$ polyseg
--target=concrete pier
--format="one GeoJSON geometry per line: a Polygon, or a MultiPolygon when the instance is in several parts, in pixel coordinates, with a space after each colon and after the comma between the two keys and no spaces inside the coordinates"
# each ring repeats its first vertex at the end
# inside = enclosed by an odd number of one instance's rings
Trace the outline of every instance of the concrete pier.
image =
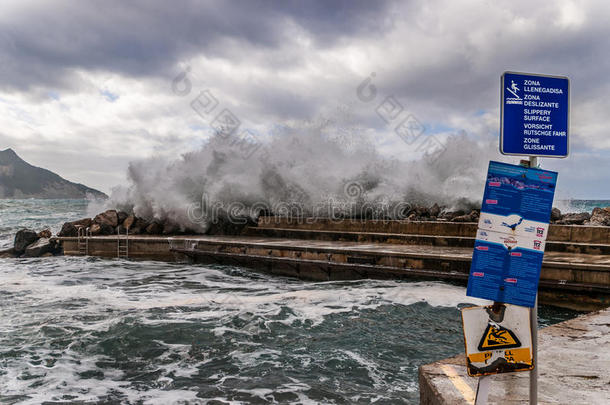
{"type": "MultiPolygon", "coordinates": [[[[588,404],[610,404],[610,308],[598,312],[589,314],[539,330],[539,349],[538,353],[539,389],[538,404],[588,404]]],[[[478,380],[467,375],[465,357],[461,355],[456,357],[421,366],[419,372],[420,394],[420,405],[450,405],[473,404],[478,380]]],[[[492,376],[489,404],[527,404],[529,396],[529,371],[492,376]]]]}
{"type": "MultiPolygon", "coordinates": [[[[449,280],[465,283],[468,277],[476,227],[475,223],[423,222],[354,220],[333,221],[320,219],[295,221],[279,218],[261,217],[257,227],[247,227],[240,236],[216,236],[200,235],[171,237],[140,235],[130,236],[128,242],[121,240],[129,258],[170,261],[187,259],[208,263],[236,264],[261,269],[275,274],[314,280],[336,280],[366,278],[411,278],[449,280]]],[[[540,281],[540,302],[586,310],[600,309],[610,305],[610,227],[551,226],[540,281]]],[[[87,238],[66,237],[60,238],[66,255],[84,254],[103,257],[120,257],[118,236],[96,236],[87,238]]]]}

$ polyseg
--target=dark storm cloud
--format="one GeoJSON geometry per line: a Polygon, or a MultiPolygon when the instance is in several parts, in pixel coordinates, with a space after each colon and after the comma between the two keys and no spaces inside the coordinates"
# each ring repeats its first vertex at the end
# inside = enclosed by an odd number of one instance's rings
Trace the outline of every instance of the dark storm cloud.
{"type": "Polygon", "coordinates": [[[462,27],[456,26],[454,30],[438,36],[434,43],[434,52],[426,55],[430,58],[428,64],[412,46],[403,48],[405,65],[397,64],[395,58],[387,62],[380,60],[377,68],[384,73],[378,75],[378,84],[395,95],[409,99],[420,104],[442,105],[456,111],[471,112],[497,105],[499,97],[499,76],[506,70],[562,75],[571,77],[573,96],[577,101],[608,90],[607,72],[610,68],[610,62],[608,41],[609,29],[605,13],[597,16],[592,12],[585,26],[575,29],[563,29],[556,26],[550,16],[539,15],[527,26],[527,34],[516,32],[506,32],[505,27],[494,28],[491,22],[485,22],[483,13],[480,25],[462,27]],[[489,35],[483,43],[473,39],[477,33],[489,35]]]}
{"type": "Polygon", "coordinates": [[[179,1],[152,3],[148,1],[116,1],[96,2],[65,1],[16,6],[3,11],[5,15],[0,21],[0,51],[3,56],[0,65],[0,86],[5,89],[24,89],[38,85],[71,86],[71,69],[104,70],[132,76],[166,75],[178,60],[194,55],[203,54],[209,57],[235,56],[241,47],[245,50],[252,48],[273,49],[294,41],[294,28],[303,30],[322,48],[353,35],[377,32],[384,12],[384,3],[341,1],[302,2],[298,1],[275,2],[267,1],[215,2],[179,1]]]}

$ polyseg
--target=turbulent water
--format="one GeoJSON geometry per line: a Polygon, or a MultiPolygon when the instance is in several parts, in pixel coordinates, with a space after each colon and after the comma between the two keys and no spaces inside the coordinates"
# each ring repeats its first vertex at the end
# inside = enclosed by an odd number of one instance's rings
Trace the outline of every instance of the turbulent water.
{"type": "MultiPolygon", "coordinates": [[[[224,404],[310,403],[417,404],[417,366],[463,352],[459,307],[480,301],[466,297],[464,287],[437,282],[358,281],[313,283],[262,274],[240,267],[190,265],[74,257],[57,257],[40,259],[0,259],[0,403],[38,404],[43,403],[121,403],[140,404],[197,403],[224,404]]],[[[65,220],[83,216],[87,205],[79,201],[2,201],[1,212],[3,241],[19,226],[45,224],[57,227],[65,220]]],[[[575,316],[575,312],[541,307],[542,326],[575,316]]]]}
{"type": "Polygon", "coordinates": [[[61,229],[61,226],[65,221],[78,219],[86,216],[89,204],[87,200],[74,199],[52,200],[30,199],[19,200],[7,199],[0,199],[0,249],[12,247],[15,233],[20,229],[25,228],[29,228],[38,231],[45,227],[50,227],[54,234],[61,229]]]}

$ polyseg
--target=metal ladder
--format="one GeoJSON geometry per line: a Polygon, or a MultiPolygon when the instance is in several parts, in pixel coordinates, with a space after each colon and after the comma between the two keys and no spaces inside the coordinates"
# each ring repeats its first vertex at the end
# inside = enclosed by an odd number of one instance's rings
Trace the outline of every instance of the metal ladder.
{"type": "Polygon", "coordinates": [[[129,257],[129,238],[128,229],[126,229],[126,231],[125,235],[121,235],[119,230],[117,227],[117,258],[123,258],[128,259],[129,257]]]}
{"type": "Polygon", "coordinates": [[[89,240],[90,232],[89,227],[85,228],[86,227],[79,227],[77,230],[77,241],[78,251],[79,255],[84,256],[88,256],[89,244],[89,240]]]}

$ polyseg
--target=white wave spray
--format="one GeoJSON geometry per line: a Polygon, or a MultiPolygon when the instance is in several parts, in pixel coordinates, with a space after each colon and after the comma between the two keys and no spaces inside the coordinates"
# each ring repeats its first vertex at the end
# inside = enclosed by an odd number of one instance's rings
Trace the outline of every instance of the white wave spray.
{"type": "Polygon", "coordinates": [[[295,128],[284,128],[264,144],[253,145],[237,138],[224,137],[219,134],[211,137],[199,150],[188,153],[173,161],[157,157],[130,163],[128,176],[130,184],[126,187],[113,189],[110,205],[134,211],[137,216],[176,223],[183,229],[205,231],[219,215],[249,216],[255,219],[262,212],[271,212],[276,215],[307,216],[359,216],[365,207],[369,215],[393,219],[402,218],[412,205],[430,205],[437,203],[451,209],[467,209],[479,205],[483,186],[483,178],[490,157],[498,156],[492,143],[479,143],[462,134],[450,136],[444,140],[445,151],[435,160],[423,156],[417,161],[404,161],[383,157],[369,140],[350,141],[349,146],[321,125],[308,125],[295,128]]]}

